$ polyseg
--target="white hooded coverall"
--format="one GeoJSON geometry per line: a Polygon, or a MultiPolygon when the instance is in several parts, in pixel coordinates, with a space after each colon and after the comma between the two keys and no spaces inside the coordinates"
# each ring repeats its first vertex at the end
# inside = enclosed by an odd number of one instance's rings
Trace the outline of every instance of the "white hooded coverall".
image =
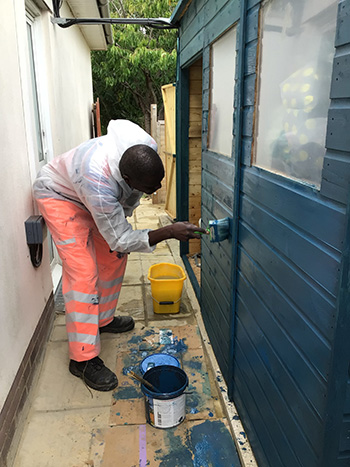
{"type": "Polygon", "coordinates": [[[65,305],[70,358],[77,361],[83,361],[96,357],[100,351],[99,327],[107,325],[113,319],[122,283],[127,260],[127,253],[135,251],[144,252],[151,252],[156,248],[149,245],[148,229],[134,231],[126,219],[139,204],[142,193],[129,187],[122,177],[119,170],[119,162],[124,152],[132,146],[139,144],[147,145],[157,151],[157,145],[153,138],[137,125],[127,120],[117,120],[109,122],[107,135],[90,140],[56,158],[41,169],[34,184],[34,197],[50,231],[62,262],[62,289],[65,305]]]}

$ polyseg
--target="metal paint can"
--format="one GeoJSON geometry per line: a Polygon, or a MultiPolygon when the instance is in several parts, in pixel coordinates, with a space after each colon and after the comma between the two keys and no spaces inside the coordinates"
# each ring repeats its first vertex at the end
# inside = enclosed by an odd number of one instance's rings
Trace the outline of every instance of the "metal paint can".
{"type": "Polygon", "coordinates": [[[174,427],[178,425],[185,419],[186,413],[186,397],[185,390],[188,385],[188,378],[186,374],[182,369],[175,366],[161,365],[150,369],[144,374],[143,378],[154,386],[158,392],[151,390],[142,383],[141,389],[145,397],[146,418],[148,423],[154,427],[164,429],[174,427]]]}

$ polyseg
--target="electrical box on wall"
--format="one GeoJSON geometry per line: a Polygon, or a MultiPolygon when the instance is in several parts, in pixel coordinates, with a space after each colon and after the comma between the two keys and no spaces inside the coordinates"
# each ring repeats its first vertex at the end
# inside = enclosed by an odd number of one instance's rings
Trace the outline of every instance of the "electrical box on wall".
{"type": "Polygon", "coordinates": [[[30,216],[25,222],[26,237],[28,245],[38,244],[42,244],[45,238],[46,234],[45,224],[44,220],[42,216],[38,215],[39,216],[30,216]]]}
{"type": "Polygon", "coordinates": [[[31,261],[34,267],[36,268],[40,266],[42,260],[43,248],[43,242],[46,236],[46,229],[44,220],[42,216],[38,215],[39,216],[30,216],[25,222],[26,239],[29,248],[31,261]]]}

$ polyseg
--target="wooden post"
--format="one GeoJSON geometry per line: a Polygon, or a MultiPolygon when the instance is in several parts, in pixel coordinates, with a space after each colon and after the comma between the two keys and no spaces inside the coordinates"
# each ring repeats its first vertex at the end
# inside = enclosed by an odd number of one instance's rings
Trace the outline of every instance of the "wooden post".
{"type": "Polygon", "coordinates": [[[157,104],[151,104],[151,135],[156,141],[157,143],[157,104]]]}
{"type": "MultiPolygon", "coordinates": [[[[155,140],[157,143],[158,146],[159,144],[158,140],[157,123],[157,104],[151,104],[151,135],[155,140]]],[[[158,204],[158,193],[156,193],[152,195],[152,203],[154,204],[158,204]]]]}

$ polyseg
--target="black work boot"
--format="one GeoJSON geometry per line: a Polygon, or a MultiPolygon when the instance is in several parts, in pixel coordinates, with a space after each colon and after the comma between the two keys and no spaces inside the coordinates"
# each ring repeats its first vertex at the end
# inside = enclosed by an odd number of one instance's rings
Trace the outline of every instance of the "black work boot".
{"type": "Polygon", "coordinates": [[[92,388],[99,391],[108,391],[116,388],[118,384],[118,380],[115,374],[105,366],[103,361],[98,357],[86,361],[78,362],[74,360],[70,360],[69,371],[74,375],[78,377],[82,378],[85,383],[92,388]]]}
{"type": "Polygon", "coordinates": [[[115,316],[113,320],[107,325],[99,328],[100,333],[106,332],[113,333],[121,333],[129,331],[133,329],[135,325],[133,318],[128,316],[115,316]]]}

